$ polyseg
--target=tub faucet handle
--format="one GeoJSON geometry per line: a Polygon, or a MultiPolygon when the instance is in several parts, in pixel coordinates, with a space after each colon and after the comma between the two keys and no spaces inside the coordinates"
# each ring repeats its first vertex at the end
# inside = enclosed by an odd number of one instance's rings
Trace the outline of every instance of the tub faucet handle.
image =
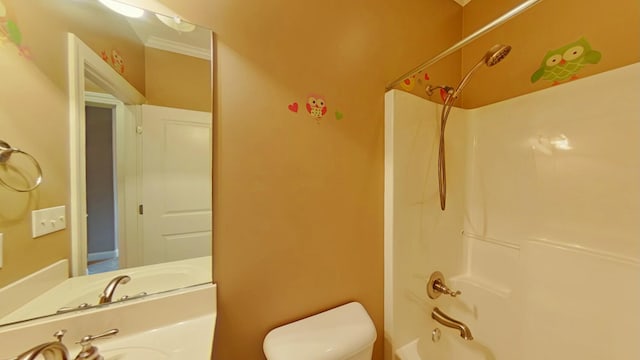
{"type": "Polygon", "coordinates": [[[436,299],[442,294],[449,295],[452,297],[456,297],[462,294],[460,290],[453,290],[448,287],[445,283],[444,279],[444,275],[439,271],[435,271],[430,277],[427,286],[427,292],[428,296],[432,299],[436,299]]]}
{"type": "Polygon", "coordinates": [[[433,286],[437,292],[438,291],[444,294],[449,295],[452,297],[457,297],[455,296],[461,295],[461,291],[457,290],[458,291],[454,291],[449,288],[443,283],[439,281],[435,281],[433,285],[433,286]]]}

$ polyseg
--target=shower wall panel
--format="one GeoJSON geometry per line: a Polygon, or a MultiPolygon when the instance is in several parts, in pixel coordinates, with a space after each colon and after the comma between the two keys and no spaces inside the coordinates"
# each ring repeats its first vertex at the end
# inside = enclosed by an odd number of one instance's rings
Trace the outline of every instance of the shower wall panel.
{"type": "Polygon", "coordinates": [[[402,360],[491,359],[640,359],[640,321],[640,211],[640,104],[637,100],[640,90],[640,62],[583,79],[473,110],[454,109],[447,128],[447,152],[450,207],[444,212],[439,211],[437,191],[437,135],[440,106],[399,92],[388,92],[386,105],[385,244],[386,287],[385,300],[385,337],[390,350],[402,360]],[[444,271],[451,288],[462,290],[460,297],[429,300],[424,292],[429,273],[436,269],[444,271]],[[470,327],[474,341],[461,340],[458,331],[438,325],[429,315],[435,305],[470,327]],[[437,326],[443,333],[439,341],[432,341],[432,332],[437,326]]]}
{"type": "MultiPolygon", "coordinates": [[[[640,333],[640,245],[640,124],[638,120],[640,85],[640,62],[587,78],[466,112],[472,145],[468,158],[465,236],[468,264],[466,278],[510,291],[510,301],[518,311],[510,329],[494,329],[492,335],[499,333],[505,339],[518,335],[518,341],[500,342],[496,351],[511,351],[520,359],[562,358],[599,359],[640,359],[640,348],[637,344],[640,333]]],[[[500,318],[503,314],[484,311],[486,304],[476,303],[480,321],[500,318]]]]}
{"type": "Polygon", "coordinates": [[[411,94],[395,90],[386,93],[385,106],[386,111],[385,134],[385,337],[387,344],[386,358],[392,358],[390,352],[416,338],[416,334],[430,333],[430,314],[435,303],[427,297],[425,285],[431,273],[437,269],[447,275],[459,274],[463,268],[461,232],[463,228],[464,192],[466,142],[466,123],[453,111],[448,121],[447,132],[447,161],[448,189],[447,212],[441,212],[438,201],[437,163],[440,106],[411,94]]]}

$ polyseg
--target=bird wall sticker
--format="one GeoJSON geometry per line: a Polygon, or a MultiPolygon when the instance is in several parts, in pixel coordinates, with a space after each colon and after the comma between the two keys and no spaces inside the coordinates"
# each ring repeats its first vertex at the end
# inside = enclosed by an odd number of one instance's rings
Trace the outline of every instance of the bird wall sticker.
{"type": "MultiPolygon", "coordinates": [[[[405,79],[400,83],[401,88],[404,90],[408,92],[412,92],[417,84],[422,85],[422,78],[417,76],[419,74],[415,74],[405,79]]],[[[429,74],[425,72],[423,76],[425,81],[426,80],[430,80],[429,74]]]]}
{"type": "Polygon", "coordinates": [[[564,81],[573,80],[577,78],[577,73],[585,66],[589,64],[597,64],[601,58],[601,53],[593,49],[586,39],[582,38],[581,39],[554,50],[548,52],[543,59],[540,68],[531,75],[531,82],[534,83],[541,79],[552,81],[554,86],[564,81]]]}
{"type": "Polygon", "coordinates": [[[7,13],[5,5],[0,1],[0,46],[6,42],[10,42],[14,44],[17,48],[20,55],[28,59],[32,58],[28,47],[24,46],[22,42],[22,34],[16,22],[15,22],[7,17],[7,13]]]}
{"type": "Polygon", "coordinates": [[[326,103],[323,97],[319,95],[310,95],[307,100],[306,109],[309,114],[313,117],[319,119],[323,117],[327,112],[327,108],[326,103]]]}
{"type": "Polygon", "coordinates": [[[123,74],[124,74],[125,70],[125,61],[121,54],[117,50],[113,49],[111,53],[111,60],[112,66],[118,73],[123,74]]]}
{"type": "MultiPolygon", "coordinates": [[[[306,112],[308,115],[316,120],[319,125],[321,121],[329,111],[327,103],[324,96],[316,94],[311,94],[307,96],[304,106],[300,106],[297,101],[290,103],[287,106],[288,110],[293,113],[298,113],[299,108],[304,108],[303,113],[306,109],[306,112]]],[[[335,120],[342,120],[345,114],[338,110],[334,110],[335,120]]]]}
{"type": "Polygon", "coordinates": [[[402,89],[409,92],[413,90],[416,84],[416,75],[413,75],[403,80],[400,85],[401,85],[402,89]]]}

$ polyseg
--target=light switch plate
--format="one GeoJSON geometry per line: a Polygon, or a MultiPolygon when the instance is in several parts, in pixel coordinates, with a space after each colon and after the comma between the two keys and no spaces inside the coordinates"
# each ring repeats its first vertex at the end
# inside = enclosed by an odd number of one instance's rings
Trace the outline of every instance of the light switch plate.
{"type": "Polygon", "coordinates": [[[66,223],[65,206],[54,207],[32,211],[32,234],[34,238],[57,231],[61,230],[66,228],[66,223]]]}

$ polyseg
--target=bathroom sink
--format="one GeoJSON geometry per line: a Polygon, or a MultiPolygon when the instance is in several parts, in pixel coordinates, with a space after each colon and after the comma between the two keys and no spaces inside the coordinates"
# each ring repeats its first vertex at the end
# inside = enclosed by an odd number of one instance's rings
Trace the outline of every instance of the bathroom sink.
{"type": "Polygon", "coordinates": [[[159,360],[170,359],[170,355],[161,351],[155,349],[143,347],[125,347],[103,351],[100,353],[104,356],[104,360],[159,360]]]}
{"type": "Polygon", "coordinates": [[[212,284],[201,285],[165,293],[147,296],[139,301],[126,302],[112,306],[90,309],[85,311],[59,315],[55,317],[12,325],[0,328],[0,359],[12,359],[37,345],[53,341],[51,334],[58,333],[62,328],[67,330],[62,340],[72,358],[81,352],[81,344],[77,341],[87,336],[95,337],[91,343],[106,360],[167,360],[208,359],[211,355],[216,316],[216,286],[212,284]]]}
{"type": "Polygon", "coordinates": [[[210,356],[211,342],[204,337],[194,336],[194,334],[209,334],[213,332],[214,317],[209,315],[184,320],[167,326],[159,327],[128,335],[121,334],[99,341],[95,343],[105,360],[169,360],[202,359],[210,356]]]}

